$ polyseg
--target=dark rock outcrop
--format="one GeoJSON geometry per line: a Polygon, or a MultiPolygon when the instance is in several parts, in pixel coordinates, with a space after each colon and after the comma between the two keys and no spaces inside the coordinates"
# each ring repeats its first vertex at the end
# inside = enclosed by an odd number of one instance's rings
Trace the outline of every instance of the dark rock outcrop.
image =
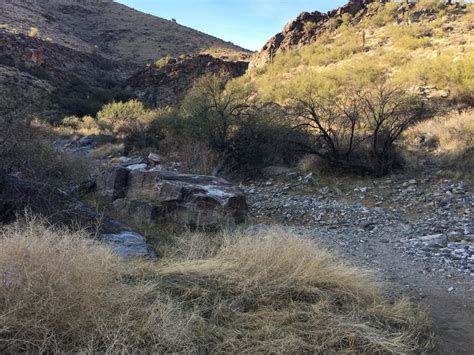
{"type": "Polygon", "coordinates": [[[116,168],[99,176],[97,180],[97,193],[102,196],[113,200],[113,205],[116,211],[139,221],[152,222],[165,222],[197,227],[214,228],[227,223],[240,223],[245,220],[247,212],[247,205],[243,192],[237,187],[223,179],[217,177],[182,174],[167,171],[145,170],[129,170],[125,168],[116,168]],[[127,174],[127,179],[122,178],[127,174]]]}
{"type": "Polygon", "coordinates": [[[257,68],[272,62],[274,56],[287,51],[292,48],[299,47],[310,44],[322,33],[326,31],[329,27],[329,20],[340,16],[346,13],[353,15],[367,10],[367,5],[374,2],[387,2],[383,0],[350,0],[348,4],[327,13],[322,13],[317,11],[313,12],[303,12],[294,20],[288,23],[284,28],[282,32],[277,34],[266,43],[260,52],[255,55],[250,64],[250,69],[257,68]]]}
{"type": "Polygon", "coordinates": [[[248,62],[240,61],[235,62],[231,61],[227,61],[208,55],[196,55],[194,56],[188,56],[177,59],[171,58],[165,60],[159,65],[150,65],[130,78],[126,84],[128,91],[133,92],[134,95],[151,107],[157,107],[170,105],[174,105],[180,102],[197,79],[207,74],[218,73],[222,71],[228,72],[233,77],[238,77],[244,75],[248,67],[248,62]]]}
{"type": "Polygon", "coordinates": [[[76,228],[80,227],[90,230],[91,234],[98,234],[101,241],[110,245],[117,254],[126,257],[143,257],[156,258],[155,253],[147,243],[144,237],[131,231],[125,226],[110,219],[104,218],[67,193],[55,188],[46,185],[30,182],[11,175],[0,174],[0,223],[7,223],[13,221],[17,215],[23,213],[25,209],[29,209],[33,214],[43,216],[53,223],[65,225],[76,228]]]}

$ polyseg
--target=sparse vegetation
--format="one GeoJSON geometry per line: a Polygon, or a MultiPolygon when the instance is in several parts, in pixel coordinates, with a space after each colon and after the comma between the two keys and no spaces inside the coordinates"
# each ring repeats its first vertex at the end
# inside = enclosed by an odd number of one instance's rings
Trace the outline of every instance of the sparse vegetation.
{"type": "Polygon", "coordinates": [[[360,269],[336,263],[329,254],[316,248],[310,241],[276,230],[253,235],[238,235],[216,236],[204,247],[207,242],[202,235],[182,243],[173,258],[157,264],[146,262],[136,264],[124,261],[115,256],[105,247],[85,239],[83,235],[45,227],[41,224],[29,222],[24,228],[16,225],[0,229],[0,271],[3,279],[0,287],[1,345],[4,350],[12,352],[116,352],[131,351],[178,352],[274,352],[289,351],[293,352],[416,353],[427,351],[431,346],[431,329],[425,313],[404,298],[392,304],[384,300],[372,275],[360,269]]]}
{"type": "Polygon", "coordinates": [[[472,181],[473,176],[472,167],[474,167],[474,114],[472,111],[460,112],[453,112],[445,116],[442,116],[420,122],[407,132],[407,138],[412,145],[424,147],[431,158],[441,162],[446,171],[448,171],[459,177],[463,177],[472,181]]]}

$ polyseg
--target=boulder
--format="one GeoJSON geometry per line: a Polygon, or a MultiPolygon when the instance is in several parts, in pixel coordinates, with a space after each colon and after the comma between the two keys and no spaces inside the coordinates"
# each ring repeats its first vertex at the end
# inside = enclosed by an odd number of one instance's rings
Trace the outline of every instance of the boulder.
{"type": "Polygon", "coordinates": [[[114,200],[125,197],[125,193],[127,185],[128,176],[129,170],[123,167],[116,167],[104,173],[103,173],[97,178],[96,183],[96,187],[98,192],[100,196],[114,200]]]}
{"type": "Polygon", "coordinates": [[[108,234],[103,236],[103,241],[111,246],[112,250],[117,254],[124,257],[129,258],[156,258],[156,255],[151,247],[147,243],[144,237],[139,234],[129,231],[123,231],[116,234],[108,234]]]}
{"type": "Polygon", "coordinates": [[[154,153],[150,153],[148,156],[148,159],[150,163],[156,165],[156,164],[160,164],[162,159],[161,158],[158,154],[154,153]]]}
{"type": "Polygon", "coordinates": [[[74,228],[81,227],[95,235],[99,231],[99,239],[103,242],[110,245],[117,254],[127,257],[139,257],[156,258],[156,255],[146,241],[144,237],[131,231],[127,227],[116,221],[103,217],[69,194],[57,189],[40,184],[24,180],[14,176],[0,174],[0,223],[8,223],[13,221],[17,215],[23,213],[25,209],[29,209],[33,214],[43,216],[53,223],[70,226],[74,228]]]}
{"type": "Polygon", "coordinates": [[[107,197],[113,197],[115,210],[119,213],[148,222],[161,222],[174,223],[196,227],[214,228],[220,225],[229,223],[234,224],[243,222],[247,214],[247,204],[242,190],[223,179],[215,177],[176,173],[167,171],[145,170],[120,170],[114,169],[98,178],[97,189],[98,194],[107,197]],[[121,174],[127,174],[126,178],[121,174]],[[126,181],[126,185],[122,184],[126,181]]]}

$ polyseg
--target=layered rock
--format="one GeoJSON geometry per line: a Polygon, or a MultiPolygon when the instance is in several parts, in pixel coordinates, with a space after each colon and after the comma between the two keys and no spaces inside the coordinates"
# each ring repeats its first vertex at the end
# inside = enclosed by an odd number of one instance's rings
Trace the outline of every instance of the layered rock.
{"type": "Polygon", "coordinates": [[[240,61],[227,61],[208,55],[202,55],[188,56],[177,59],[171,58],[163,60],[162,64],[158,65],[150,65],[130,78],[127,82],[127,89],[137,97],[151,107],[156,107],[172,105],[179,103],[197,79],[207,74],[214,74],[224,71],[228,73],[233,77],[243,76],[248,68],[248,62],[240,61]]]}
{"type": "Polygon", "coordinates": [[[97,178],[97,193],[102,196],[111,200],[116,211],[137,221],[174,223],[196,227],[215,228],[223,224],[230,224],[240,223],[245,220],[247,212],[247,205],[243,192],[237,187],[225,180],[217,177],[183,174],[168,171],[146,170],[133,170],[119,167],[106,172],[97,178]]]}
{"type": "Polygon", "coordinates": [[[141,257],[156,258],[156,255],[143,236],[133,232],[122,224],[110,219],[104,218],[75,198],[61,190],[44,185],[27,181],[11,175],[0,175],[0,223],[8,223],[15,219],[18,214],[24,213],[24,209],[29,209],[36,215],[42,216],[54,223],[70,226],[74,228],[81,227],[90,230],[91,234],[96,235],[99,231],[99,239],[110,246],[118,255],[129,258],[141,257]]]}

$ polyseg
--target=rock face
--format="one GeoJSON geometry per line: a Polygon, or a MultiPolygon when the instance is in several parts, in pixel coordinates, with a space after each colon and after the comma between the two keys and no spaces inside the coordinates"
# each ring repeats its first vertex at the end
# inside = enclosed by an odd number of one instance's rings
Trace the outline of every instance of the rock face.
{"type": "Polygon", "coordinates": [[[310,44],[322,33],[326,31],[329,27],[329,20],[347,13],[354,15],[361,11],[365,11],[368,4],[375,2],[387,2],[383,0],[351,0],[344,6],[326,13],[322,13],[317,11],[313,12],[303,12],[294,20],[288,23],[284,28],[282,32],[277,34],[268,41],[257,55],[256,54],[250,64],[250,69],[257,68],[272,62],[275,55],[285,52],[292,48],[299,47],[310,44]]]}
{"type": "Polygon", "coordinates": [[[247,205],[243,192],[237,187],[223,179],[217,177],[182,174],[167,171],[145,170],[132,170],[120,167],[107,172],[97,178],[97,193],[113,201],[113,205],[116,211],[139,221],[152,222],[163,222],[174,223],[196,227],[214,228],[227,223],[240,223],[245,220],[247,212],[247,205]]]}
{"type": "Polygon", "coordinates": [[[197,79],[207,74],[218,73],[222,71],[226,71],[233,77],[243,76],[248,68],[248,62],[240,61],[235,62],[222,60],[209,55],[196,55],[194,56],[188,56],[177,59],[172,58],[165,60],[161,66],[151,65],[130,78],[127,82],[127,89],[150,107],[157,107],[178,104],[197,79]]]}
{"type": "Polygon", "coordinates": [[[92,228],[91,232],[96,232],[94,225],[98,226],[101,241],[110,245],[118,255],[129,258],[135,257],[156,258],[156,255],[143,236],[131,231],[125,226],[115,221],[108,219],[104,219],[95,212],[68,194],[57,189],[23,180],[17,177],[9,175],[0,175],[0,223],[10,222],[15,219],[16,214],[21,214],[26,208],[37,214],[46,217],[52,222],[77,227],[92,228]]]}

